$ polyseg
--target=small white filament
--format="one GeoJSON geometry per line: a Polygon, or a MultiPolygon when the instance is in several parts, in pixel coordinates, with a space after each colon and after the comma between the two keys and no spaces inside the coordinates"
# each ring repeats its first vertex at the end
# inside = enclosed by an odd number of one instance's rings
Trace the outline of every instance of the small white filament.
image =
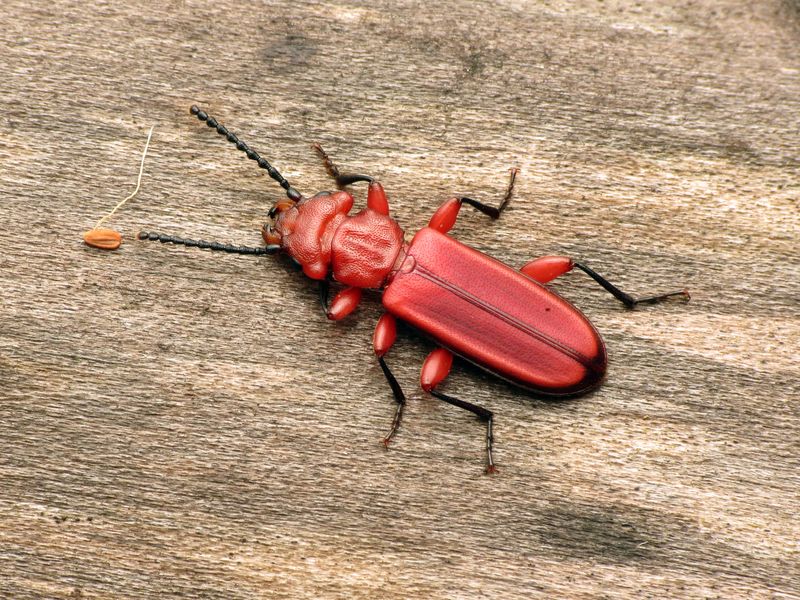
{"type": "Polygon", "coordinates": [[[116,205],[112,211],[107,215],[99,220],[93,229],[97,229],[104,222],[108,219],[129,200],[136,196],[140,188],[144,167],[145,159],[154,128],[154,126],[152,126],[149,131],[146,143],[142,154],[140,167],[135,190],[128,196],[116,205]]]}

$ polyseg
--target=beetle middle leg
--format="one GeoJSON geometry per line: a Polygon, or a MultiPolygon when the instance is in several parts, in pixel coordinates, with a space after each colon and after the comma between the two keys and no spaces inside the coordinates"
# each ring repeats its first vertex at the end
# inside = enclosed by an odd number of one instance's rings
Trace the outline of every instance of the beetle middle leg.
{"type": "Polygon", "coordinates": [[[448,375],[452,366],[453,356],[449,350],[442,348],[438,348],[430,353],[423,364],[420,379],[421,388],[433,396],[447,403],[475,414],[479,419],[487,424],[486,446],[487,460],[486,474],[491,474],[497,471],[493,461],[492,451],[493,447],[493,413],[482,407],[447,395],[433,389],[440,384],[448,375]]]}
{"type": "Polygon", "coordinates": [[[383,440],[384,446],[388,448],[389,443],[397,431],[401,422],[406,399],[401,387],[386,363],[384,357],[396,340],[396,318],[389,313],[384,313],[380,318],[376,326],[373,337],[373,347],[381,368],[392,390],[397,406],[390,430],[383,440]]]}
{"type": "Polygon", "coordinates": [[[513,194],[516,177],[519,169],[513,167],[510,171],[510,176],[508,185],[502,201],[498,207],[492,206],[467,197],[458,197],[452,198],[443,203],[432,217],[429,222],[428,226],[437,230],[443,233],[447,233],[454,225],[462,205],[467,204],[493,219],[498,219],[508,204],[513,194]]]}
{"type": "Polygon", "coordinates": [[[328,174],[333,178],[340,189],[350,184],[363,181],[369,183],[367,202],[367,207],[383,215],[389,215],[388,200],[381,184],[373,178],[369,176],[357,174],[342,174],[337,166],[319,144],[315,142],[312,146],[322,160],[328,174]]]}
{"type": "Polygon", "coordinates": [[[606,279],[587,266],[568,257],[562,256],[545,256],[530,262],[520,269],[522,273],[540,283],[544,284],[575,268],[581,269],[628,308],[633,308],[638,304],[659,302],[674,297],[682,297],[688,300],[690,295],[687,289],[656,295],[637,298],[621,290],[606,279]]]}

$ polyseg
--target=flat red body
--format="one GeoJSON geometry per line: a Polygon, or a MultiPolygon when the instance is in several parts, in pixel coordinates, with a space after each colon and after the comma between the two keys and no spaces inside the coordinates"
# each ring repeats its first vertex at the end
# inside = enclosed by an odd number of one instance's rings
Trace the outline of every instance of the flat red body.
{"type": "Polygon", "coordinates": [[[427,226],[417,233],[408,249],[404,260],[383,292],[383,304],[388,312],[416,327],[459,356],[513,383],[539,393],[551,395],[570,395],[583,393],[599,384],[606,372],[607,358],[604,344],[598,332],[586,317],[570,303],[525,275],[427,226]]]}

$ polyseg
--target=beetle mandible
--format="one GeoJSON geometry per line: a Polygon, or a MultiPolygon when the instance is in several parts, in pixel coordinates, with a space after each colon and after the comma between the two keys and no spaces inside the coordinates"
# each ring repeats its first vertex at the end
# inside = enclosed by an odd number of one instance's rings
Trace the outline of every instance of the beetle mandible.
{"type": "Polygon", "coordinates": [[[269,212],[270,222],[263,226],[264,247],[243,247],[140,231],[138,239],[251,255],[286,253],[310,279],[319,281],[322,304],[329,320],[340,320],[352,312],[361,300],[363,289],[380,290],[385,311],[376,325],[372,344],[379,364],[393,392],[396,408],[389,433],[383,440],[386,446],[399,429],[406,397],[384,358],[396,340],[396,319],[401,319],[433,339],[438,347],[425,358],[419,379],[422,389],[438,399],[472,413],[486,424],[486,472],[496,471],[493,456],[493,413],[481,406],[441,393],[437,388],[449,374],[454,354],[530,392],[551,397],[578,396],[598,386],[606,373],[607,357],[604,342],[595,327],[579,310],[544,285],[574,268],[581,269],[628,308],[673,297],[690,298],[687,290],[639,298],[627,294],[584,264],[564,256],[547,256],[533,260],[518,271],[447,236],[464,203],[493,219],[499,218],[511,198],[518,169],[511,169],[507,191],[497,207],[466,197],[453,197],[442,204],[426,225],[407,244],[399,224],[389,216],[388,199],[380,183],[367,175],[343,174],[318,144],[313,145],[339,188],[358,182],[368,183],[367,208],[349,216],[355,199],[348,191],[322,192],[306,199],[271,165],[208,113],[193,105],[189,112],[222,135],[266,171],[285,191],[288,198],[277,202],[269,212]],[[339,283],[345,287],[328,303],[329,282],[339,283]]]}

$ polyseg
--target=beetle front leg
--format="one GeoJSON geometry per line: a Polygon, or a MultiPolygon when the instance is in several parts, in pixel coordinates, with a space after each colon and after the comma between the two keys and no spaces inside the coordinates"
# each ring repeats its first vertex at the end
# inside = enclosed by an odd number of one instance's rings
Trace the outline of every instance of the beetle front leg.
{"type": "Polygon", "coordinates": [[[637,304],[658,302],[673,297],[682,297],[688,300],[690,295],[687,289],[659,295],[637,298],[619,289],[587,266],[564,256],[545,256],[532,261],[521,268],[522,273],[540,283],[544,284],[571,270],[576,267],[586,273],[628,308],[634,308],[637,304]]]}
{"type": "Polygon", "coordinates": [[[454,225],[462,205],[465,203],[493,219],[498,219],[512,197],[516,176],[519,170],[513,167],[510,171],[510,177],[508,187],[499,207],[494,207],[466,197],[458,197],[449,199],[438,209],[429,222],[428,226],[437,230],[443,233],[447,233],[454,225]]]}
{"type": "Polygon", "coordinates": [[[342,174],[337,166],[323,149],[320,144],[316,143],[312,146],[322,160],[327,172],[335,180],[337,187],[342,188],[353,183],[364,181],[369,183],[367,207],[381,214],[385,215],[389,214],[388,202],[384,191],[380,183],[376,181],[370,176],[354,174],[342,174]]]}
{"type": "Polygon", "coordinates": [[[486,448],[487,456],[486,474],[496,473],[497,469],[494,464],[492,452],[493,446],[493,413],[482,407],[438,392],[434,389],[447,377],[452,367],[453,355],[448,349],[438,348],[430,353],[423,364],[420,379],[420,383],[423,390],[440,400],[473,413],[482,421],[487,424],[486,448]]]}
{"type": "Polygon", "coordinates": [[[337,166],[323,149],[319,143],[313,143],[312,147],[320,157],[327,172],[335,181],[340,188],[353,183],[363,181],[368,182],[372,182],[373,178],[365,175],[351,174],[342,174],[337,166]]]}
{"type": "Polygon", "coordinates": [[[332,302],[328,303],[329,287],[331,286],[327,280],[320,280],[320,301],[323,309],[328,319],[336,321],[341,320],[353,312],[360,302],[362,295],[362,289],[355,287],[347,287],[337,293],[332,302]]]}
{"type": "Polygon", "coordinates": [[[406,403],[406,399],[401,387],[385,362],[384,357],[396,340],[396,320],[394,316],[385,312],[378,321],[373,337],[373,347],[384,375],[392,390],[397,406],[390,430],[383,440],[384,446],[388,448],[388,445],[398,429],[402,418],[404,408],[406,403]]]}

